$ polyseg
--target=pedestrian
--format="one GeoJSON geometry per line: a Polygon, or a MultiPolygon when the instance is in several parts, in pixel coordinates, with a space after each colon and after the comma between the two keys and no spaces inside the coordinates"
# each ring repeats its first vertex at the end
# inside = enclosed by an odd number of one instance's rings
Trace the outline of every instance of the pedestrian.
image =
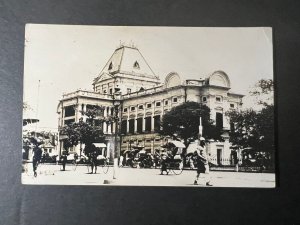
{"type": "Polygon", "coordinates": [[[37,169],[38,165],[41,160],[42,155],[42,151],[40,147],[38,146],[41,145],[37,142],[36,141],[35,146],[33,149],[33,167],[34,177],[38,176],[37,175],[37,169]]]}
{"type": "Polygon", "coordinates": [[[123,167],[124,156],[122,154],[120,157],[119,163],[119,167],[123,167]]]}
{"type": "Polygon", "coordinates": [[[98,154],[97,155],[97,151],[95,148],[90,154],[91,171],[91,174],[95,173],[96,175],[97,169],[97,162],[98,164],[97,160],[98,154]]]}
{"type": "Polygon", "coordinates": [[[196,151],[194,152],[193,159],[197,164],[197,172],[196,177],[194,181],[194,185],[196,185],[198,184],[198,180],[201,175],[201,173],[204,174],[206,181],[206,186],[213,186],[210,184],[209,165],[209,161],[205,153],[204,155],[205,147],[205,140],[206,139],[202,138],[200,140],[200,145],[198,146],[196,151]]]}
{"type": "Polygon", "coordinates": [[[168,163],[170,159],[168,154],[164,152],[163,154],[162,152],[161,159],[161,174],[159,175],[163,175],[163,172],[166,172],[168,176],[169,171],[168,173],[168,163]]]}
{"type": "Polygon", "coordinates": [[[61,160],[63,168],[63,171],[65,171],[65,167],[67,162],[67,158],[68,152],[69,151],[65,150],[62,152],[61,160]]]}

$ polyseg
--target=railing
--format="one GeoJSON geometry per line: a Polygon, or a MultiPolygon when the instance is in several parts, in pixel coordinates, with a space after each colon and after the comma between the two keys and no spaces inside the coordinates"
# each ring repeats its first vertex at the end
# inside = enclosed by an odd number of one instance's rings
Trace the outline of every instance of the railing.
{"type": "Polygon", "coordinates": [[[63,99],[74,98],[74,97],[83,96],[96,98],[109,99],[113,99],[113,96],[112,95],[97,93],[98,92],[89,91],[77,90],[77,91],[65,94],[63,94],[63,99]]]}
{"type": "Polygon", "coordinates": [[[138,96],[146,95],[155,93],[159,91],[163,90],[163,86],[157,86],[159,87],[155,87],[148,89],[146,89],[138,91],[125,94],[122,95],[122,98],[125,99],[138,96]]]}
{"type": "MultiPolygon", "coordinates": [[[[77,90],[77,91],[69,93],[63,94],[63,99],[73,98],[79,96],[84,96],[97,98],[108,99],[113,99],[113,95],[107,94],[103,94],[92,91],[77,90]]],[[[160,86],[159,86],[151,88],[138,91],[125,94],[124,93],[121,97],[121,99],[128,99],[128,98],[140,96],[152,94],[160,91],[164,90],[164,86],[162,85],[160,86]]],[[[186,83],[187,86],[201,86],[203,85],[203,81],[198,81],[194,80],[186,83]]]]}
{"type": "Polygon", "coordinates": [[[231,162],[233,161],[229,158],[219,158],[221,159],[214,158],[210,158],[209,162],[210,160],[210,164],[211,163],[215,165],[232,165],[231,162]]]}

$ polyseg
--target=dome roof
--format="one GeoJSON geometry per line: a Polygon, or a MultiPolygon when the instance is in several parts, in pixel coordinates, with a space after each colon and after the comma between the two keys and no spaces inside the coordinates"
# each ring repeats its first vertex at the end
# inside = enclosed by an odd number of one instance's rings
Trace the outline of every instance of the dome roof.
{"type": "Polygon", "coordinates": [[[117,48],[109,59],[97,78],[95,79],[94,83],[95,83],[99,80],[98,78],[104,74],[111,74],[109,75],[113,76],[116,74],[127,74],[135,76],[140,77],[151,79],[152,79],[157,82],[159,82],[159,78],[155,74],[148,64],[143,56],[140,52],[136,47],[122,46],[118,48],[117,48]]]}
{"type": "Polygon", "coordinates": [[[207,82],[209,85],[230,88],[230,80],[227,74],[223,71],[219,70],[214,72],[207,78],[207,82]]]}

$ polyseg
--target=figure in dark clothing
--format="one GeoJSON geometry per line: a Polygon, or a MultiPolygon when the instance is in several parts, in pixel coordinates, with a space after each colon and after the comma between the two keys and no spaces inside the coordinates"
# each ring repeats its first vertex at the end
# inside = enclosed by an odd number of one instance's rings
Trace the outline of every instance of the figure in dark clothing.
{"type": "Polygon", "coordinates": [[[97,170],[97,158],[98,154],[96,150],[90,153],[90,155],[91,171],[92,169],[91,173],[93,173],[93,170],[96,175],[97,170]]]}
{"type": "Polygon", "coordinates": [[[33,170],[35,178],[37,175],[37,169],[38,165],[41,160],[42,155],[42,151],[40,147],[39,148],[39,144],[35,144],[37,145],[33,148],[33,170]]]}
{"type": "Polygon", "coordinates": [[[173,156],[172,155],[170,151],[166,151],[168,152],[162,154],[161,157],[161,175],[163,175],[163,172],[166,172],[168,176],[169,171],[168,173],[168,165],[173,156]]]}
{"type": "Polygon", "coordinates": [[[61,162],[63,167],[63,171],[65,171],[65,169],[67,161],[68,152],[65,150],[62,152],[61,158],[61,162]]]}
{"type": "MultiPolygon", "coordinates": [[[[203,174],[207,173],[207,175],[209,174],[209,164],[207,156],[204,154],[205,148],[205,142],[201,140],[200,144],[195,152],[194,151],[193,159],[197,164],[197,173],[196,178],[194,182],[194,186],[198,184],[198,180],[200,176],[201,172],[203,174]]],[[[206,186],[212,186],[210,183],[210,179],[207,178],[210,176],[206,176],[205,175],[206,181],[206,186]]]]}

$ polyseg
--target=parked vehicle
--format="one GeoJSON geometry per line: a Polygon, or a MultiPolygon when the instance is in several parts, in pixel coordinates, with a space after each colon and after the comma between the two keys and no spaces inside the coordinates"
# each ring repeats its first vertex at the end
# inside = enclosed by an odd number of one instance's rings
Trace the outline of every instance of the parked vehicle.
{"type": "Polygon", "coordinates": [[[140,168],[151,168],[153,166],[154,162],[153,163],[153,158],[152,154],[148,153],[147,154],[145,150],[141,150],[138,154],[139,158],[138,159],[139,164],[138,164],[140,168]]]}
{"type": "Polygon", "coordinates": [[[161,173],[162,175],[165,170],[167,173],[168,174],[171,170],[174,174],[178,175],[182,173],[183,169],[183,163],[182,148],[185,147],[182,143],[178,143],[178,141],[172,141],[174,142],[169,142],[165,145],[161,147],[165,148],[165,152],[161,155],[161,173]]]}

